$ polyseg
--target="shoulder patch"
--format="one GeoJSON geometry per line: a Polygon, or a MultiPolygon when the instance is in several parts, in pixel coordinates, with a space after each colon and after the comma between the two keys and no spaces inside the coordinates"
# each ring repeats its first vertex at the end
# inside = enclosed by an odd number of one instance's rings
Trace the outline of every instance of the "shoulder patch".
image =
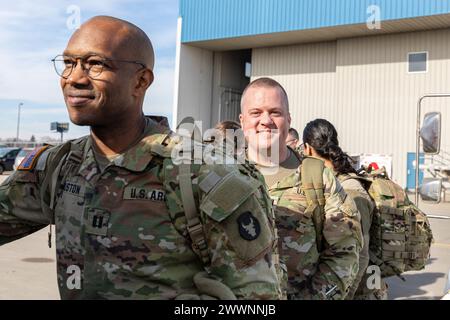
{"type": "Polygon", "coordinates": [[[19,171],[30,171],[35,168],[36,165],[39,158],[45,150],[46,150],[51,146],[49,145],[45,145],[47,146],[40,147],[35,149],[31,152],[24,158],[20,164],[17,169],[19,171]]]}
{"type": "Polygon", "coordinates": [[[242,238],[248,241],[252,241],[258,238],[259,234],[261,233],[261,229],[260,224],[257,218],[253,216],[253,215],[250,211],[246,211],[239,216],[237,220],[238,225],[239,229],[239,232],[242,238]]]}

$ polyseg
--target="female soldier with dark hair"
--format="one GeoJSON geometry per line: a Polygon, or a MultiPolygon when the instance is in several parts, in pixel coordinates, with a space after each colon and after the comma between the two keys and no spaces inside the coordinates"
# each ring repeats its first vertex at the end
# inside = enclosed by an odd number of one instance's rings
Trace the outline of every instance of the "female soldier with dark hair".
{"type": "Polygon", "coordinates": [[[363,230],[364,240],[364,246],[360,252],[359,271],[354,283],[350,288],[346,299],[383,300],[387,299],[387,286],[382,280],[380,290],[370,290],[367,285],[367,280],[368,276],[366,272],[369,262],[369,243],[370,237],[369,233],[371,224],[374,205],[370,197],[358,179],[355,178],[356,172],[351,163],[351,159],[339,146],[338,135],[336,130],[332,124],[326,120],[322,119],[317,119],[308,123],[303,132],[304,154],[308,156],[313,156],[324,160],[326,166],[333,170],[336,176],[347,194],[353,198],[361,215],[361,222],[363,230]]]}

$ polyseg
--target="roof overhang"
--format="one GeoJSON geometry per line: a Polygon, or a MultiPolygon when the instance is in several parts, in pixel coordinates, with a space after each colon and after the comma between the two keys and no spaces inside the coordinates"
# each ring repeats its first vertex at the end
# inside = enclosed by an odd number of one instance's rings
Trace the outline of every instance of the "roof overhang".
{"type": "Polygon", "coordinates": [[[328,41],[347,38],[369,36],[398,33],[450,28],[450,14],[444,14],[442,15],[437,15],[395,20],[381,21],[381,29],[371,29],[365,24],[359,24],[338,26],[322,28],[264,34],[202,41],[183,42],[183,44],[215,51],[224,51],[288,45],[328,41]]]}

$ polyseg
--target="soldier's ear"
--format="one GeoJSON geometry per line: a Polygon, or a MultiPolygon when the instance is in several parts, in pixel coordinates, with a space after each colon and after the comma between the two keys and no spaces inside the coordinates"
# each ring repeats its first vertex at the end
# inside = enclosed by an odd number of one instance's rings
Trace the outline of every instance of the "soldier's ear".
{"type": "Polygon", "coordinates": [[[154,79],[154,75],[152,70],[148,69],[144,69],[140,71],[139,71],[137,75],[138,79],[137,78],[136,88],[135,86],[136,93],[141,94],[145,93],[145,92],[150,86],[153,83],[154,79]]]}
{"type": "Polygon", "coordinates": [[[244,126],[243,125],[243,115],[244,114],[240,113],[239,118],[240,124],[243,131],[244,126]]]}

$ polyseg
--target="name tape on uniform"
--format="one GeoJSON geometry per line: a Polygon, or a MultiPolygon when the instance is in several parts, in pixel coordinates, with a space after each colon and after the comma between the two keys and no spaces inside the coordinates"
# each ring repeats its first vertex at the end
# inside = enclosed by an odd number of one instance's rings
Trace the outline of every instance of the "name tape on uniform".
{"type": "Polygon", "coordinates": [[[126,187],[124,190],[123,200],[139,200],[160,201],[165,201],[166,192],[165,191],[156,189],[140,187],[134,187],[130,186],[132,187],[126,187]]]}
{"type": "Polygon", "coordinates": [[[83,197],[85,192],[85,190],[84,186],[70,181],[67,181],[64,183],[63,192],[66,193],[76,196],[83,197]]]}

